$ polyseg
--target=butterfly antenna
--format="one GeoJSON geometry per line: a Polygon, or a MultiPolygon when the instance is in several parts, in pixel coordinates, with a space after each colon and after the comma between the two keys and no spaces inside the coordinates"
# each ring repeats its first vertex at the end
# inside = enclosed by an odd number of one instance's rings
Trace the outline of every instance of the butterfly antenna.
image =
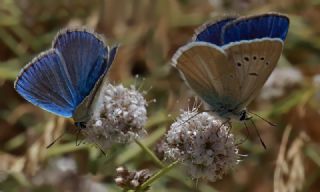
{"type": "Polygon", "coordinates": [[[247,120],[251,120],[250,121],[254,127],[255,130],[257,135],[258,135],[259,139],[265,150],[267,149],[265,144],[262,139],[258,130],[255,124],[251,118],[247,120]]]}
{"type": "Polygon", "coordinates": [[[266,122],[271,126],[274,127],[278,126],[277,125],[271,122],[257,114],[252,112],[248,111],[248,113],[252,114],[266,122]]]}
{"type": "Polygon", "coordinates": [[[247,125],[245,121],[243,121],[246,129],[247,135],[248,138],[250,136],[250,132],[247,125]]]}
{"type": "Polygon", "coordinates": [[[65,133],[65,130],[63,133],[53,140],[50,144],[46,146],[47,149],[54,145],[58,140],[62,138],[62,137],[65,133]]]}
{"type": "Polygon", "coordinates": [[[101,146],[102,145],[97,144],[99,143],[94,143],[95,145],[105,157],[107,157],[106,153],[104,151],[101,146]]]}
{"type": "MultiPolygon", "coordinates": [[[[83,138],[83,140],[79,142],[79,136],[82,130],[86,128],[77,128],[79,129],[75,129],[77,130],[76,141],[76,146],[79,146],[82,142],[82,144],[86,144],[85,140],[83,138]]],[[[105,152],[103,150],[101,146],[97,143],[92,143],[96,146],[94,147],[97,147],[104,156],[107,156],[105,152]]]]}
{"type": "Polygon", "coordinates": [[[93,142],[93,145],[100,150],[101,154],[102,153],[106,158],[107,156],[104,150],[103,149],[102,145],[101,145],[97,142],[93,142]]]}

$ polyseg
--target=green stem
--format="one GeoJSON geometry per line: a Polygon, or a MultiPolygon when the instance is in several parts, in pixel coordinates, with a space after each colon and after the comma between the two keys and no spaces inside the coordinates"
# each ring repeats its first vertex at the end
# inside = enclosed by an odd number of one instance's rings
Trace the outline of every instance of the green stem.
{"type": "Polygon", "coordinates": [[[165,166],[150,149],[141,143],[139,140],[135,139],[135,141],[141,148],[145,153],[146,151],[146,154],[148,154],[156,164],[162,168],[166,167],[165,166]]]}
{"type": "Polygon", "coordinates": [[[166,167],[165,167],[158,172],[152,176],[137,189],[136,192],[142,191],[148,187],[149,186],[156,180],[161,177],[169,171],[179,163],[178,159],[177,161],[174,162],[170,164],[166,167]]]}

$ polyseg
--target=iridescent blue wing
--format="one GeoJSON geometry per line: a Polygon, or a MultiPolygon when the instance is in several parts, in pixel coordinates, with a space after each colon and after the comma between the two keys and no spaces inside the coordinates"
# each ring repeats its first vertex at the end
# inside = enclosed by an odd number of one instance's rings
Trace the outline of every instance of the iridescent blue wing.
{"type": "Polygon", "coordinates": [[[235,17],[226,17],[228,18],[224,18],[218,21],[212,22],[207,23],[203,25],[197,29],[195,34],[192,39],[194,41],[202,41],[214,44],[218,46],[221,46],[223,42],[222,43],[221,36],[221,32],[224,26],[228,23],[237,18],[235,17]]]}
{"type": "Polygon", "coordinates": [[[278,38],[284,41],[287,35],[289,26],[289,18],[283,15],[276,13],[268,13],[266,14],[241,18],[228,23],[223,27],[221,37],[223,41],[223,44],[227,44],[244,40],[251,40],[265,38],[278,38]]]}
{"type": "Polygon", "coordinates": [[[105,45],[103,40],[100,36],[89,30],[85,29],[67,29],[60,32],[57,36],[53,42],[53,48],[57,49],[61,54],[65,61],[67,70],[71,79],[71,83],[76,91],[77,98],[75,103],[80,104],[86,96],[88,96],[91,91],[100,77],[104,75],[108,69],[111,63],[106,62],[108,56],[108,52],[105,48],[105,45]]]}
{"type": "Polygon", "coordinates": [[[88,96],[99,80],[103,78],[112,63],[110,60],[114,57],[116,49],[112,49],[112,54],[109,54],[109,50],[105,45],[101,37],[87,29],[65,29],[59,33],[53,42],[53,48],[42,54],[25,67],[17,78],[15,85],[16,90],[28,101],[52,113],[66,117],[72,117],[74,112],[80,103],[88,96]]]}
{"type": "Polygon", "coordinates": [[[58,115],[66,117],[71,117],[74,110],[76,106],[75,98],[77,97],[75,90],[69,79],[67,70],[66,69],[66,65],[60,53],[53,49],[51,49],[45,52],[44,52],[30,62],[20,73],[17,78],[15,82],[15,88],[20,95],[26,99],[26,100],[43,109],[58,115]]]}

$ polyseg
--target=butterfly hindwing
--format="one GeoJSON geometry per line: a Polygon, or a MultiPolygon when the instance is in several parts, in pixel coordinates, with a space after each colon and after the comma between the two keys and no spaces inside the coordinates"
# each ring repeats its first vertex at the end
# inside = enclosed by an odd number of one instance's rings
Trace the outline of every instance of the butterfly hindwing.
{"type": "Polygon", "coordinates": [[[72,84],[77,92],[78,97],[76,101],[78,104],[87,96],[93,88],[95,84],[98,80],[108,69],[108,62],[106,62],[108,55],[107,49],[105,49],[105,45],[101,37],[94,33],[86,29],[67,29],[60,32],[55,39],[53,43],[53,47],[59,51],[62,55],[65,61],[71,80],[72,84]]]}
{"type": "Polygon", "coordinates": [[[15,88],[20,95],[30,102],[39,107],[43,109],[61,116],[68,117],[72,117],[72,112],[76,105],[74,98],[75,98],[75,91],[71,83],[68,79],[68,73],[66,70],[64,61],[60,54],[55,49],[51,49],[44,52],[37,57],[33,60],[23,69],[15,82],[15,88]]]}
{"type": "Polygon", "coordinates": [[[118,50],[118,46],[114,46],[114,48],[113,46],[109,52],[108,59],[107,65],[109,69],[110,65],[111,66],[114,60],[118,50]]]}
{"type": "MultiPolygon", "coordinates": [[[[105,78],[107,70],[104,74],[102,74],[95,84],[89,95],[84,98],[82,102],[78,105],[75,111],[74,110],[73,119],[77,122],[86,122],[91,114],[89,114],[94,112],[90,111],[96,108],[91,106],[96,104],[94,100],[97,99],[96,95],[100,95],[100,89],[102,84],[107,83],[107,78],[105,78]]],[[[117,46],[112,47],[110,51],[108,47],[105,48],[108,53],[105,63],[108,70],[112,64],[116,55],[118,48],[118,46],[117,46]]]]}

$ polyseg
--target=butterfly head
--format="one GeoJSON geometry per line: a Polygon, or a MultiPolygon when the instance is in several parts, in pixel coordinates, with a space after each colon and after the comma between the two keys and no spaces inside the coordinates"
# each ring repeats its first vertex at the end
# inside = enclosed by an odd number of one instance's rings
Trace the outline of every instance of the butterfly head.
{"type": "Polygon", "coordinates": [[[239,116],[239,121],[244,121],[248,119],[249,118],[247,114],[247,112],[244,108],[244,110],[241,110],[239,116]]]}
{"type": "Polygon", "coordinates": [[[86,123],[84,122],[75,122],[74,124],[77,128],[81,129],[85,129],[86,127],[86,123]]]}
{"type": "Polygon", "coordinates": [[[212,108],[212,111],[220,116],[220,117],[228,119],[234,119],[240,121],[244,121],[249,119],[251,117],[249,117],[246,109],[245,108],[241,108],[237,105],[235,106],[230,104],[224,103],[220,103],[220,104],[219,108],[216,104],[215,108],[212,108]]]}

